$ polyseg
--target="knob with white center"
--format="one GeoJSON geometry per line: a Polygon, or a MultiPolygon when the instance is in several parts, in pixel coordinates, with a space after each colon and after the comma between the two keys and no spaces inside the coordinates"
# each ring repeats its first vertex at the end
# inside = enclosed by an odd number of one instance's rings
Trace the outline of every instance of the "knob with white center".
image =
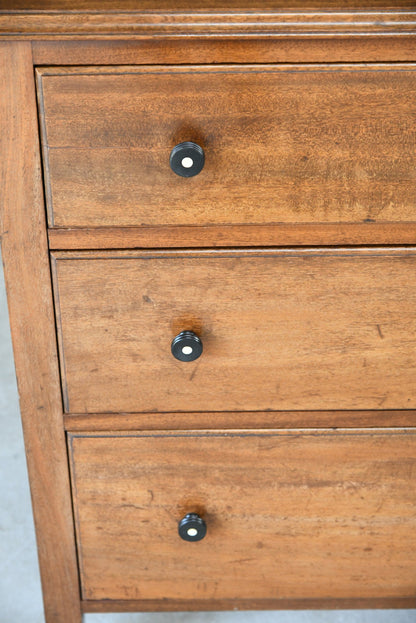
{"type": "Polygon", "coordinates": [[[173,340],[171,346],[171,351],[174,357],[180,361],[185,362],[195,361],[202,353],[203,347],[200,339],[193,331],[181,331],[173,340]]]}
{"type": "Polygon", "coordinates": [[[197,144],[190,141],[186,141],[175,146],[172,150],[170,156],[170,166],[173,172],[182,177],[191,177],[195,176],[201,172],[204,166],[205,160],[204,150],[197,144]]]}
{"type": "Polygon", "coordinates": [[[180,521],[178,525],[178,532],[180,537],[184,540],[192,542],[202,540],[205,536],[207,531],[207,527],[205,522],[198,514],[194,513],[190,513],[184,516],[180,521]]]}

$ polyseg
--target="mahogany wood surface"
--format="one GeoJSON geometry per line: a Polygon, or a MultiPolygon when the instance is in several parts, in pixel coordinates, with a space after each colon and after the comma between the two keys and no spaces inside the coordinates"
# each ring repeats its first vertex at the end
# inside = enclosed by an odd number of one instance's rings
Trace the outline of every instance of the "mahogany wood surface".
{"type": "Polygon", "coordinates": [[[72,413],[203,411],[325,410],[414,409],[416,405],[415,364],[416,250],[412,248],[379,248],[371,249],[325,249],[217,251],[145,251],[57,252],[53,255],[55,291],[65,410],[72,413]],[[172,339],[183,330],[194,331],[202,340],[204,352],[195,362],[178,362],[169,351],[172,339]]]}
{"type": "Polygon", "coordinates": [[[308,224],[193,226],[174,226],[115,228],[55,228],[48,231],[50,249],[54,250],[111,249],[203,247],[245,247],[270,246],[390,245],[416,244],[416,223],[350,223],[334,224],[330,223],[308,224]]]}
{"type": "Polygon", "coordinates": [[[325,2],[318,1],[306,3],[297,0],[290,2],[271,2],[264,0],[257,2],[209,2],[205,1],[159,2],[153,0],[146,2],[101,0],[47,2],[2,0],[0,4],[0,35],[4,38],[54,39],[71,38],[123,38],[205,36],[219,35],[228,37],[245,36],[289,37],[303,35],[315,37],[360,36],[377,34],[381,37],[398,36],[416,33],[416,8],[413,0],[403,0],[397,3],[371,0],[364,4],[358,1],[336,2],[332,0],[325,2]]]}
{"type": "Polygon", "coordinates": [[[74,432],[82,431],[137,430],[157,430],[162,427],[170,430],[233,429],[246,429],[251,427],[255,429],[286,428],[370,428],[411,427],[416,426],[416,410],[408,410],[332,411],[300,411],[254,412],[246,411],[224,412],[151,413],[83,414],[65,414],[64,419],[66,430],[74,432]]]}
{"type": "Polygon", "coordinates": [[[10,13],[23,11],[56,12],[90,12],[99,13],[123,11],[152,13],[156,14],[162,11],[168,11],[172,13],[198,13],[202,12],[213,13],[217,11],[223,13],[243,12],[255,16],[264,12],[278,13],[296,12],[303,17],[309,13],[319,11],[341,13],[353,11],[361,13],[376,11],[400,11],[416,9],[414,0],[284,0],[174,0],[110,0],[0,0],[0,9],[10,13]]]}
{"type": "Polygon", "coordinates": [[[44,596],[46,623],[81,623],[81,612],[317,608],[416,608],[415,520],[416,305],[416,138],[416,0],[191,0],[0,0],[0,231],[44,596]],[[202,174],[191,180],[178,180],[168,167],[169,151],[180,140],[197,140],[208,157],[202,174]],[[191,365],[175,361],[170,352],[171,339],[185,327],[202,335],[204,355],[191,365]],[[208,522],[208,536],[199,543],[185,543],[177,536],[177,521],[189,511],[198,511],[208,522]],[[43,141],[43,180],[37,124],[43,141]]]}
{"type": "Polygon", "coordinates": [[[245,599],[414,598],[416,587],[416,560],[413,554],[416,492],[413,482],[416,463],[414,430],[402,431],[345,431],[336,433],[317,431],[256,431],[217,433],[185,433],[73,434],[69,438],[83,598],[115,600],[234,600],[245,599]],[[197,512],[207,523],[207,536],[194,544],[181,540],[177,532],[178,521],[189,512],[197,512]]]}
{"type": "Polygon", "coordinates": [[[198,38],[183,35],[185,37],[159,38],[143,38],[139,40],[71,40],[41,40],[32,42],[34,60],[37,65],[67,65],[172,64],[252,63],[347,62],[403,62],[416,61],[416,42],[414,37],[403,35],[399,37],[394,36],[374,37],[346,35],[338,38],[284,37],[271,38],[267,36],[246,38],[240,37],[226,38],[222,37],[198,38]]]}
{"type": "Polygon", "coordinates": [[[81,621],[77,565],[65,438],[62,420],[62,407],[46,231],[37,125],[36,104],[30,43],[0,43],[0,133],[1,241],[21,410],[36,529],[46,619],[47,623],[76,623],[81,621]]]}
{"type": "Polygon", "coordinates": [[[414,64],[382,65],[308,65],[282,66],[51,68],[39,70],[38,77],[49,223],[57,227],[86,226],[181,225],[380,222],[415,222],[414,196],[416,191],[416,141],[413,130],[416,109],[416,73],[414,64]],[[204,170],[192,179],[173,174],[168,161],[173,146],[186,140],[198,143],[206,151],[204,170]]]}
{"type": "Polygon", "coordinates": [[[396,608],[401,609],[416,608],[416,597],[408,598],[346,599],[270,599],[250,600],[246,599],[220,600],[216,599],[210,600],[170,600],[166,602],[159,600],[109,600],[82,600],[81,605],[84,613],[94,613],[108,612],[109,604],[113,612],[132,612],[177,611],[181,612],[186,611],[255,610],[304,610],[323,609],[327,610],[348,609],[376,609],[383,608],[392,609],[396,608]]]}

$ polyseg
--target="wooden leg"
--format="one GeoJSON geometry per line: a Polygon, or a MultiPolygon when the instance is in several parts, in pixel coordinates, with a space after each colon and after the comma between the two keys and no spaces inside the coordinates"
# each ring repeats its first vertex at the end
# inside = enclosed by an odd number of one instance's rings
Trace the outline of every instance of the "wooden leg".
{"type": "Polygon", "coordinates": [[[2,218],[1,224],[2,248],[17,376],[36,531],[44,599],[46,623],[80,623],[82,619],[71,500],[59,376],[42,184],[38,134],[37,114],[31,44],[26,42],[6,42],[0,44],[0,171],[2,218]]]}

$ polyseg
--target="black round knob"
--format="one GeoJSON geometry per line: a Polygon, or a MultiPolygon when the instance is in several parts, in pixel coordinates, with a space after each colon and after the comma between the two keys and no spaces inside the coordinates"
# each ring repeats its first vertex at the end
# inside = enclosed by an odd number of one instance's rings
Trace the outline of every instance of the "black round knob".
{"type": "Polygon", "coordinates": [[[198,514],[194,513],[189,513],[183,518],[181,520],[178,525],[178,532],[181,538],[187,541],[198,541],[204,538],[207,531],[207,527],[205,522],[198,514]]]}
{"type": "Polygon", "coordinates": [[[170,155],[170,165],[173,172],[183,177],[191,177],[200,173],[204,166],[205,158],[203,149],[195,143],[191,142],[182,142],[173,148],[170,155]]]}
{"type": "Polygon", "coordinates": [[[173,340],[171,346],[171,351],[174,357],[180,361],[187,362],[196,360],[202,353],[203,347],[200,339],[193,331],[181,331],[173,340]]]}

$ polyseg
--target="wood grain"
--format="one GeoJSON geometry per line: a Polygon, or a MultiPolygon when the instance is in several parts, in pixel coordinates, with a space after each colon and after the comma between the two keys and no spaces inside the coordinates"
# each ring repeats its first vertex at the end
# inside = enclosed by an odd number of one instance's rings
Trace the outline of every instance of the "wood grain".
{"type": "Polygon", "coordinates": [[[56,250],[108,249],[210,247],[303,246],[360,245],[397,245],[416,244],[416,223],[350,223],[334,224],[330,223],[306,224],[204,226],[173,226],[117,228],[55,228],[48,231],[50,249],[56,250]]]}
{"type": "Polygon", "coordinates": [[[378,609],[382,608],[393,609],[411,609],[416,607],[416,598],[380,598],[374,599],[272,599],[250,600],[241,598],[230,600],[223,600],[214,599],[209,601],[205,600],[170,600],[166,602],[158,600],[83,600],[81,604],[84,613],[96,613],[107,612],[110,607],[112,612],[170,612],[177,611],[181,612],[188,611],[255,610],[305,610],[322,609],[326,610],[349,609],[378,609]]]}
{"type": "Polygon", "coordinates": [[[0,0],[0,136],[1,238],[37,535],[47,623],[81,623],[81,612],[264,608],[415,607],[415,429],[392,430],[415,423],[415,249],[254,250],[254,246],[369,245],[416,244],[415,179],[416,6],[414,0],[307,0],[192,0],[83,0],[0,0]],[[105,251],[53,253],[64,397],[69,413],[63,414],[44,211],[33,74],[33,64],[50,66],[39,71],[39,105],[46,103],[47,123],[42,125],[49,220],[59,228],[49,232],[51,249],[109,249],[105,251]],[[207,168],[186,190],[165,169],[170,148],[190,132],[208,151],[207,168]],[[169,354],[170,340],[184,325],[203,333],[204,357],[185,371],[169,354]],[[186,510],[199,510],[209,522],[208,538],[198,544],[183,544],[176,535],[177,521],[186,510]],[[69,431],[83,597],[81,603],[64,427],[69,431]],[[209,247],[209,251],[132,251],[132,247],[209,247]],[[332,427],[386,427],[378,430],[322,430],[332,427]],[[232,246],[250,247],[253,251],[212,251],[232,246]],[[67,70],[53,65],[102,65],[67,70]],[[295,64],[308,63],[307,71],[295,75],[295,64]],[[317,427],[321,430],[270,430],[276,428],[317,427]],[[250,67],[225,67],[221,64],[254,64],[250,67]]]}
{"type": "Polygon", "coordinates": [[[416,426],[416,410],[409,410],[337,411],[301,411],[255,412],[243,411],[227,412],[163,413],[163,422],[159,413],[139,413],[129,414],[125,413],[109,414],[65,414],[64,421],[66,430],[73,432],[88,431],[158,430],[162,427],[169,430],[240,429],[266,429],[279,428],[283,429],[300,428],[355,428],[410,427],[416,426]]]}
{"type": "Polygon", "coordinates": [[[42,115],[42,138],[46,172],[49,224],[59,227],[246,224],[384,222],[414,222],[416,218],[414,199],[416,188],[416,143],[413,126],[416,109],[416,73],[412,64],[399,65],[347,66],[330,65],[286,66],[47,68],[38,71],[39,96],[42,115]],[[172,173],[169,164],[170,149],[186,139],[200,144],[206,152],[206,166],[198,176],[186,179],[172,173]]]}
{"type": "Polygon", "coordinates": [[[398,11],[415,9],[414,0],[368,0],[364,2],[360,0],[200,0],[175,0],[174,4],[169,0],[0,0],[0,10],[14,12],[21,11],[43,11],[104,12],[121,10],[125,11],[158,13],[162,11],[191,13],[208,12],[248,12],[249,14],[267,12],[285,13],[293,10],[303,16],[309,12],[324,11],[322,12],[333,11],[337,14],[350,11],[371,12],[376,10],[387,11],[393,10],[398,11]]]}
{"type": "Polygon", "coordinates": [[[416,405],[415,379],[416,293],[415,283],[416,249],[382,249],[207,251],[169,251],[58,252],[54,254],[55,291],[66,411],[75,413],[124,412],[311,410],[415,409],[416,405]],[[175,360],[170,351],[171,340],[182,330],[192,330],[201,337],[205,350],[198,360],[186,363],[175,360]]]}
{"type": "Polygon", "coordinates": [[[36,105],[31,50],[30,45],[0,43],[0,154],[0,172],[2,199],[2,249],[22,418],[35,521],[46,618],[47,623],[75,623],[81,620],[77,566],[65,438],[63,426],[59,373],[44,210],[37,125],[36,105]]]}
{"type": "Polygon", "coordinates": [[[309,37],[364,36],[377,34],[381,37],[399,36],[416,33],[416,13],[414,3],[410,0],[397,3],[369,2],[365,5],[359,2],[317,2],[306,4],[300,1],[291,3],[275,2],[242,3],[206,2],[175,2],[173,8],[171,2],[158,3],[154,1],[137,3],[133,1],[115,3],[109,0],[105,3],[95,0],[89,2],[56,2],[52,11],[51,2],[40,5],[32,0],[32,5],[23,3],[17,6],[10,0],[2,0],[0,15],[0,34],[3,38],[58,39],[71,37],[86,38],[129,38],[187,36],[198,36],[251,37],[255,36],[280,37],[305,36],[309,37]]]}
{"type": "Polygon", "coordinates": [[[403,35],[399,37],[391,36],[378,37],[356,36],[328,38],[295,37],[283,38],[258,37],[252,38],[225,38],[213,37],[207,38],[177,37],[164,39],[158,38],[143,38],[139,40],[57,40],[41,40],[32,42],[34,60],[37,65],[59,65],[176,64],[246,63],[355,62],[405,62],[416,61],[416,37],[403,35]]]}
{"type": "Polygon", "coordinates": [[[199,600],[279,599],[415,598],[416,561],[413,552],[416,496],[413,483],[416,466],[414,431],[364,432],[295,431],[287,432],[168,433],[116,435],[95,434],[69,435],[73,483],[76,494],[76,517],[84,599],[199,600]],[[207,521],[207,537],[196,543],[183,542],[177,535],[177,523],[187,512],[198,512],[207,521]]]}

